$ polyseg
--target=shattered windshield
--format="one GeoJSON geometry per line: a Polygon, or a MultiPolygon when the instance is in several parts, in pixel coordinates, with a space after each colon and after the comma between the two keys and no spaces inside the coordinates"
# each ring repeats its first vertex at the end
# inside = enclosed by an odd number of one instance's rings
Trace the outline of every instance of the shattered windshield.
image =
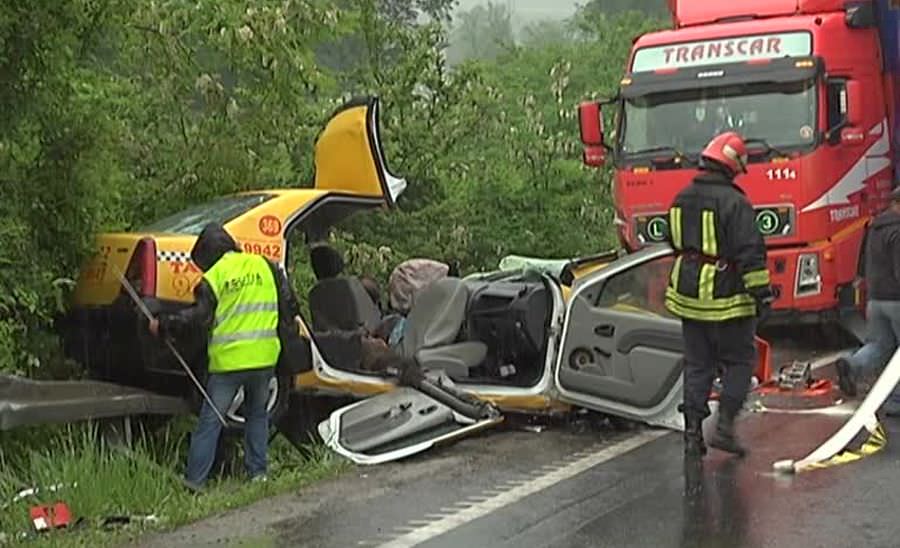
{"type": "Polygon", "coordinates": [[[199,235],[205,225],[211,222],[225,224],[271,198],[272,194],[256,193],[221,197],[187,209],[160,220],[148,226],[144,227],[144,231],[153,232],[175,233],[193,235],[199,235]]]}
{"type": "Polygon", "coordinates": [[[625,100],[620,153],[625,156],[666,149],[690,156],[697,155],[714,136],[729,130],[737,131],[748,140],[764,140],[769,146],[780,150],[811,147],[816,141],[816,90],[813,79],[805,82],[756,84],[652,94],[625,100]]]}

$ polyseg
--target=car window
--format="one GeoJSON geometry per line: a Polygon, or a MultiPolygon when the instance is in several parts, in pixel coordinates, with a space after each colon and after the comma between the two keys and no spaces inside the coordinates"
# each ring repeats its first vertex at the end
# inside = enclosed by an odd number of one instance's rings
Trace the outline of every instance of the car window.
{"type": "Polygon", "coordinates": [[[143,231],[199,235],[206,224],[213,222],[225,224],[262,203],[272,198],[273,194],[256,193],[221,197],[205,203],[197,205],[162,219],[148,226],[144,227],[143,231]]]}
{"type": "Polygon", "coordinates": [[[606,281],[597,299],[596,307],[609,308],[624,312],[646,315],[673,317],[664,306],[665,292],[669,280],[671,268],[674,260],[672,256],[667,256],[643,263],[613,276],[606,281]]]}

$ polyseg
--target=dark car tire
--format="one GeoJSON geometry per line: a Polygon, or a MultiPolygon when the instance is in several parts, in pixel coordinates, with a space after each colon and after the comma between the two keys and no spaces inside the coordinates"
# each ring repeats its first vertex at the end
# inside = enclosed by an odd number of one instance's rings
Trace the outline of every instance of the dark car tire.
{"type": "MultiPolygon", "coordinates": [[[[275,425],[283,417],[288,407],[293,378],[286,375],[277,375],[272,380],[278,384],[273,392],[274,400],[269,408],[269,425],[275,425]]],[[[199,414],[204,398],[193,382],[186,378],[185,381],[190,383],[189,398],[191,408],[194,414],[199,414]]],[[[235,420],[235,416],[241,419],[240,408],[233,414],[226,412],[225,416],[229,431],[243,432],[244,424],[243,420],[235,420]]],[[[204,372],[199,374],[195,372],[196,377],[205,388],[208,375],[204,372]]]]}
{"type": "Polygon", "coordinates": [[[295,448],[302,449],[310,444],[318,443],[322,441],[318,433],[318,424],[329,417],[333,411],[357,401],[353,398],[318,395],[293,392],[290,396],[289,405],[284,414],[276,424],[279,433],[285,437],[295,448]]]}

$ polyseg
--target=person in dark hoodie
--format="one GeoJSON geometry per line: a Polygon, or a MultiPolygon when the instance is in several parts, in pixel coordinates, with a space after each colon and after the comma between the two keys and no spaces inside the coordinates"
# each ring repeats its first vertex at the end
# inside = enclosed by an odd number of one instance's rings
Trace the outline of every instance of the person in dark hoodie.
{"type": "Polygon", "coordinates": [[[684,390],[681,408],[685,421],[685,456],[698,457],[706,453],[702,432],[702,422],[710,413],[708,401],[713,381],[719,368],[723,369],[723,389],[720,398],[716,432],[710,446],[742,457],[746,451],[735,437],[734,422],[746,399],[756,358],[755,335],[758,318],[765,315],[775,297],[770,285],[765,243],[756,225],[753,207],[734,179],[747,171],[748,152],[744,140],[735,132],[726,132],[714,138],[701,153],[700,162],[701,172],[675,199],[669,211],[670,241],[676,255],[665,297],[666,307],[673,315],[681,318],[684,343],[684,390]]]}
{"type": "MultiPolygon", "coordinates": [[[[245,430],[245,467],[250,478],[255,481],[265,480],[267,470],[268,418],[266,407],[270,383],[281,354],[282,344],[279,338],[279,330],[299,317],[297,302],[284,274],[278,266],[262,256],[241,252],[235,241],[220,224],[211,223],[203,229],[191,252],[191,259],[204,274],[194,290],[195,304],[175,313],[161,315],[150,323],[150,331],[155,335],[179,337],[199,333],[207,339],[208,371],[207,390],[219,411],[224,414],[240,388],[244,388],[245,430]]],[[[191,438],[185,481],[186,486],[193,490],[200,490],[207,479],[214,461],[222,425],[205,400],[200,411],[197,427],[191,438]]]]}
{"type": "MultiPolygon", "coordinates": [[[[864,272],[866,280],[868,301],[866,310],[867,326],[867,343],[848,358],[838,360],[837,367],[840,389],[851,398],[857,394],[857,380],[865,373],[883,369],[900,344],[900,187],[891,192],[891,205],[871,222],[866,242],[864,272]]],[[[882,408],[888,416],[900,417],[900,390],[896,389],[882,408]]]]}

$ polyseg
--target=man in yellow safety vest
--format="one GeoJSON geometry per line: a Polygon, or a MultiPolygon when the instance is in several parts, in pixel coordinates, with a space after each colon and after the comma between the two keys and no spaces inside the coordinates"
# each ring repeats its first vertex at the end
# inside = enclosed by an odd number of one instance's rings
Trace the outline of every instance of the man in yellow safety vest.
{"type": "MultiPolygon", "coordinates": [[[[245,438],[245,467],[250,478],[255,481],[265,480],[267,469],[268,421],[267,404],[271,384],[282,347],[279,337],[279,322],[293,322],[298,315],[297,303],[284,274],[278,266],[261,256],[240,252],[236,242],[221,225],[212,223],[204,228],[191,252],[191,259],[204,274],[194,290],[195,304],[174,313],[161,315],[150,323],[150,331],[155,335],[184,335],[200,329],[207,337],[208,372],[207,391],[220,414],[224,414],[241,387],[244,391],[245,438]]],[[[208,402],[203,402],[197,426],[191,438],[185,481],[186,486],[193,490],[200,490],[207,479],[215,459],[222,424],[208,402]]]]}

